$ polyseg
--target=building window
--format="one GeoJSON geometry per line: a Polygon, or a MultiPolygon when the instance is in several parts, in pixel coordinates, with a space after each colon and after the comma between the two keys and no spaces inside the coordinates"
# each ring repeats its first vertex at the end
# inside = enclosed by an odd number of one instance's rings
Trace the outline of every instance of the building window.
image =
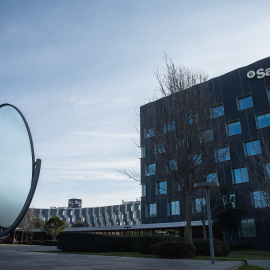
{"type": "Polygon", "coordinates": [[[145,156],[145,146],[142,146],[141,149],[141,158],[144,158],[145,156]]]}
{"type": "Polygon", "coordinates": [[[171,132],[175,130],[175,121],[172,121],[165,123],[164,127],[164,131],[167,132],[171,132]]]}
{"type": "Polygon", "coordinates": [[[233,208],[235,208],[235,194],[233,193],[234,194],[229,194],[230,200],[233,208]]]}
{"type": "Polygon", "coordinates": [[[254,140],[256,141],[245,142],[246,155],[249,156],[260,154],[261,154],[261,150],[260,141],[258,140],[254,140]]]}
{"type": "Polygon", "coordinates": [[[242,110],[253,107],[252,97],[250,95],[242,98],[238,98],[238,109],[241,110],[242,110]]]}
{"type": "Polygon", "coordinates": [[[231,136],[236,135],[242,133],[240,121],[238,121],[231,123],[227,124],[227,126],[228,136],[231,136]]]}
{"type": "Polygon", "coordinates": [[[197,199],[193,200],[192,206],[192,210],[193,214],[200,213],[204,212],[206,209],[205,198],[195,198],[197,199]]]}
{"type": "Polygon", "coordinates": [[[233,169],[233,172],[234,184],[245,183],[245,182],[249,182],[248,172],[246,167],[241,167],[243,168],[239,168],[233,169]]]}
{"type": "Polygon", "coordinates": [[[269,127],[270,125],[270,113],[266,113],[268,114],[265,114],[257,116],[257,124],[258,128],[262,128],[269,127]]]}
{"type": "Polygon", "coordinates": [[[174,158],[173,160],[169,160],[169,169],[170,171],[174,171],[178,170],[177,163],[177,162],[174,158]]]}
{"type": "Polygon", "coordinates": [[[216,162],[223,162],[229,160],[230,160],[230,158],[229,147],[224,147],[226,148],[223,148],[216,150],[216,162]]]}
{"type": "Polygon", "coordinates": [[[193,114],[195,115],[189,115],[189,124],[199,123],[198,122],[198,114],[193,114]]]}
{"type": "Polygon", "coordinates": [[[155,152],[156,154],[160,154],[165,153],[165,143],[161,143],[159,144],[155,144],[155,152]]]}
{"type": "Polygon", "coordinates": [[[158,195],[167,194],[167,181],[159,181],[161,182],[157,182],[156,185],[156,194],[158,195]]]}
{"type": "Polygon", "coordinates": [[[145,197],[146,195],[146,184],[142,184],[142,197],[145,197]]]}
{"type": "Polygon", "coordinates": [[[228,198],[225,194],[222,198],[223,204],[225,207],[227,203],[228,205],[228,203],[231,204],[232,208],[235,208],[235,194],[233,193],[234,194],[229,194],[229,196],[228,198]]]}
{"type": "Polygon", "coordinates": [[[268,207],[270,206],[269,203],[269,193],[268,193],[264,191],[254,191],[253,193],[252,191],[253,204],[254,208],[263,208],[268,207]]]}
{"type": "Polygon", "coordinates": [[[224,116],[224,109],[222,104],[220,105],[218,105],[211,108],[212,119],[213,118],[217,118],[223,116],[224,116]]]}
{"type": "Polygon", "coordinates": [[[146,176],[148,176],[155,175],[156,173],[156,164],[154,163],[149,163],[151,164],[146,164],[146,176]]]}
{"type": "Polygon", "coordinates": [[[210,173],[206,175],[206,181],[209,182],[218,182],[218,176],[216,172],[212,173],[210,173]]]}
{"type": "Polygon", "coordinates": [[[155,135],[154,130],[154,128],[149,128],[145,129],[145,138],[150,138],[154,136],[155,135]]]}
{"type": "Polygon", "coordinates": [[[156,217],[157,215],[157,210],[156,203],[152,203],[147,205],[145,206],[147,206],[146,209],[146,216],[149,217],[156,217]]]}
{"type": "Polygon", "coordinates": [[[269,179],[270,177],[270,163],[266,163],[265,166],[265,171],[266,173],[265,174],[267,179],[269,179]]]}
{"type": "Polygon", "coordinates": [[[179,201],[170,201],[169,204],[169,215],[180,215],[180,206],[179,201]]]}
{"type": "Polygon", "coordinates": [[[193,165],[195,166],[199,166],[202,162],[202,155],[200,154],[197,154],[193,155],[193,165]]]}
{"type": "Polygon", "coordinates": [[[204,142],[212,141],[214,139],[213,136],[213,130],[211,129],[209,130],[203,131],[202,133],[202,137],[200,139],[201,143],[204,142]]]}
{"type": "Polygon", "coordinates": [[[189,140],[188,136],[185,136],[181,138],[178,138],[176,146],[177,150],[178,149],[189,147],[189,140]]]}
{"type": "Polygon", "coordinates": [[[256,237],[256,228],[254,219],[242,219],[240,223],[240,237],[256,237]]]}

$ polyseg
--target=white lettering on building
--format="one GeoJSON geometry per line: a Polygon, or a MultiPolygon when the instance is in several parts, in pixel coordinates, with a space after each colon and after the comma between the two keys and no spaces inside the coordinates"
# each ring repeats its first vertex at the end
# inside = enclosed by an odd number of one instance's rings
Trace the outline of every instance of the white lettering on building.
{"type": "Polygon", "coordinates": [[[252,70],[247,73],[247,77],[250,79],[254,78],[257,74],[257,78],[260,79],[264,78],[266,76],[270,76],[270,68],[265,69],[265,71],[262,67],[260,70],[259,68],[256,72],[252,70]]]}

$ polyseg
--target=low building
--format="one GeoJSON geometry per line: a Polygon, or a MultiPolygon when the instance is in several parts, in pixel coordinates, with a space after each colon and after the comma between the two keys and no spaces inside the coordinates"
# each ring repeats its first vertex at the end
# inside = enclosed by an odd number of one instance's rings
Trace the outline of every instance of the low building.
{"type": "Polygon", "coordinates": [[[54,216],[58,216],[60,218],[73,228],[78,221],[86,227],[99,227],[118,226],[137,225],[141,223],[140,215],[140,201],[122,201],[122,203],[118,205],[105,206],[99,207],[78,208],[56,207],[52,207],[49,209],[40,209],[32,208],[33,214],[42,220],[47,221],[50,217],[54,216]]]}

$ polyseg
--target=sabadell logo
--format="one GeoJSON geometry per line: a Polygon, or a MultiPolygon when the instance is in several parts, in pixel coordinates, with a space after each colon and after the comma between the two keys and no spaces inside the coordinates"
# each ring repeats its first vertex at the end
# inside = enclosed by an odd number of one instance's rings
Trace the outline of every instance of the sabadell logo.
{"type": "Polygon", "coordinates": [[[252,70],[247,73],[247,77],[250,79],[254,78],[257,74],[257,78],[260,79],[264,78],[266,76],[270,76],[270,68],[265,69],[265,71],[262,67],[260,70],[259,68],[256,72],[252,70]]]}

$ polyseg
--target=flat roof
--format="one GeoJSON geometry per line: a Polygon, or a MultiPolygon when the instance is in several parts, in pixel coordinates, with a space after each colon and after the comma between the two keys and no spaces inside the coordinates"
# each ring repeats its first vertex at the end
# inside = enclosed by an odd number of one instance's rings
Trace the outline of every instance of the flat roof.
{"type": "MultiPolygon", "coordinates": [[[[110,226],[90,227],[77,227],[67,228],[64,230],[65,232],[80,231],[116,231],[127,230],[127,226],[129,230],[140,230],[159,229],[168,229],[184,227],[186,226],[186,222],[185,221],[183,222],[179,222],[163,223],[143,224],[135,225],[115,226],[110,226]]],[[[202,226],[202,222],[200,221],[192,221],[192,226],[202,226]]],[[[208,225],[208,221],[207,220],[206,225],[208,225]]]]}

